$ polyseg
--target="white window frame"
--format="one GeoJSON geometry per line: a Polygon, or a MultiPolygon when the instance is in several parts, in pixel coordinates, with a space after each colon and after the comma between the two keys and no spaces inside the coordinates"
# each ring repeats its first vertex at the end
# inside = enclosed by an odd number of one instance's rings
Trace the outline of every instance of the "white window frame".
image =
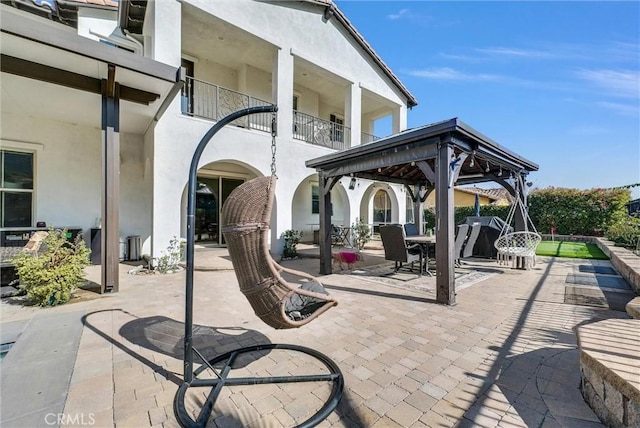
{"type": "MultiPolygon", "coordinates": [[[[32,195],[31,208],[31,224],[24,227],[32,227],[34,220],[37,216],[37,211],[36,207],[37,203],[38,173],[38,152],[44,150],[44,145],[40,143],[36,143],[2,139],[0,142],[0,150],[4,152],[12,152],[23,153],[32,155],[33,183],[32,189],[25,189],[3,188],[2,177],[0,177],[0,193],[8,192],[29,193],[32,195]]],[[[0,225],[4,224],[4,210],[0,215],[0,225]]],[[[0,159],[0,163],[4,160],[0,159]]]]}

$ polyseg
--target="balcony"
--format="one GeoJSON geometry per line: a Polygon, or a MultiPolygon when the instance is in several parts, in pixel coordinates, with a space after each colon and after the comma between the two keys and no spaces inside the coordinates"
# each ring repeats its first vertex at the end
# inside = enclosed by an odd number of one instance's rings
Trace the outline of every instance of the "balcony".
{"type": "Polygon", "coordinates": [[[350,134],[351,130],[342,124],[325,120],[303,113],[293,110],[293,138],[299,140],[312,144],[321,146],[337,150],[341,150],[350,146],[351,136],[350,134]]]}
{"type": "MultiPolygon", "coordinates": [[[[185,86],[182,91],[182,114],[217,121],[232,113],[248,107],[271,105],[272,103],[252,97],[248,95],[187,76],[185,86]]],[[[269,112],[242,117],[236,120],[231,124],[241,127],[259,130],[271,133],[271,120],[272,116],[269,112]]]]}
{"type": "MultiPolygon", "coordinates": [[[[242,93],[187,76],[185,86],[182,91],[182,113],[190,116],[217,121],[234,112],[249,107],[271,105],[271,103],[242,93]]],[[[312,144],[337,150],[341,150],[349,147],[351,140],[351,129],[341,123],[322,119],[293,110],[293,138],[312,144]]],[[[238,119],[231,123],[236,126],[267,132],[271,132],[271,114],[265,113],[248,116],[238,119]]],[[[369,142],[379,138],[372,135],[363,133],[363,141],[369,142]]]]}
{"type": "Polygon", "coordinates": [[[377,136],[363,132],[361,134],[361,144],[365,144],[370,143],[377,140],[381,138],[377,136]]]}

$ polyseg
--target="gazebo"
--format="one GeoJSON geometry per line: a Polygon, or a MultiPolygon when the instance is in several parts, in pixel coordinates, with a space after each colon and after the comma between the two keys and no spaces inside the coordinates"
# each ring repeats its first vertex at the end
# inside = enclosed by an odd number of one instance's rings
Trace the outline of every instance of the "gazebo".
{"type": "MultiPolygon", "coordinates": [[[[538,170],[538,165],[508,150],[456,118],[404,131],[364,145],[357,146],[307,161],[305,166],[316,169],[319,179],[320,249],[320,274],[331,274],[331,216],[330,212],[332,187],[344,176],[382,181],[404,185],[414,204],[414,212],[422,212],[423,203],[432,191],[436,191],[436,274],[437,302],[451,305],[455,304],[454,247],[454,215],[453,186],[496,181],[510,192],[512,196],[521,198],[526,207],[525,189],[519,189],[529,173],[538,170]]],[[[516,231],[525,229],[525,220],[520,213],[516,213],[515,226],[516,231]]],[[[422,215],[416,215],[417,230],[422,230],[422,215]]]]}

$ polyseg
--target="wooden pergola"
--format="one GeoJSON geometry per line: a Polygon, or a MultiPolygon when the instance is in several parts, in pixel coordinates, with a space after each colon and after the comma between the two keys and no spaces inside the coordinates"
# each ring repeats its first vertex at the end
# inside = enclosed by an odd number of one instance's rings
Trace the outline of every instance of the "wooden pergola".
{"type": "MultiPolygon", "coordinates": [[[[320,274],[332,273],[330,223],[331,190],[341,177],[348,176],[404,185],[414,204],[414,212],[421,213],[423,203],[432,191],[436,191],[436,272],[437,302],[451,305],[455,304],[454,245],[454,185],[462,185],[487,182],[497,182],[509,191],[512,196],[521,198],[526,206],[525,192],[518,183],[526,183],[526,177],[530,172],[538,170],[538,165],[508,150],[457,119],[452,119],[404,131],[371,143],[354,147],[307,161],[305,166],[316,169],[319,177],[320,251],[320,274]]],[[[516,213],[515,230],[525,229],[525,220],[520,213],[516,213]]],[[[415,215],[418,230],[422,230],[422,215],[415,215]]]]}

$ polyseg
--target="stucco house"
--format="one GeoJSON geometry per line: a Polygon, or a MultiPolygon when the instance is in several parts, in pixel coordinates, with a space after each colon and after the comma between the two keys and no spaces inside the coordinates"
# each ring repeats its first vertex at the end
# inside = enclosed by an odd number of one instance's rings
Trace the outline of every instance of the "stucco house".
{"type": "MultiPolygon", "coordinates": [[[[390,117],[394,134],[407,128],[407,110],[418,103],[415,98],[331,1],[143,1],[2,1],[2,126],[0,130],[3,170],[8,171],[2,183],[2,228],[33,227],[38,223],[79,228],[88,236],[91,228],[108,226],[102,217],[112,213],[107,241],[126,242],[126,236],[140,235],[143,253],[159,255],[174,237],[186,236],[186,187],[190,159],[200,138],[220,118],[233,111],[253,105],[277,104],[277,203],[272,225],[272,252],[281,252],[281,232],[295,228],[311,236],[318,222],[316,171],[305,167],[305,160],[374,140],[375,122],[390,117]],[[104,119],[110,98],[104,87],[115,82],[122,89],[115,97],[117,148],[108,143],[111,129],[104,119]],[[102,99],[83,86],[83,77],[103,83],[102,99]]],[[[218,220],[222,203],[233,188],[253,177],[270,174],[271,152],[270,115],[250,117],[226,127],[204,151],[198,175],[197,239],[224,244],[218,220]]],[[[402,186],[361,179],[344,178],[332,191],[332,224],[350,225],[359,219],[370,224],[404,222],[412,207],[402,186]]],[[[114,243],[121,258],[125,250],[114,243]]]]}

